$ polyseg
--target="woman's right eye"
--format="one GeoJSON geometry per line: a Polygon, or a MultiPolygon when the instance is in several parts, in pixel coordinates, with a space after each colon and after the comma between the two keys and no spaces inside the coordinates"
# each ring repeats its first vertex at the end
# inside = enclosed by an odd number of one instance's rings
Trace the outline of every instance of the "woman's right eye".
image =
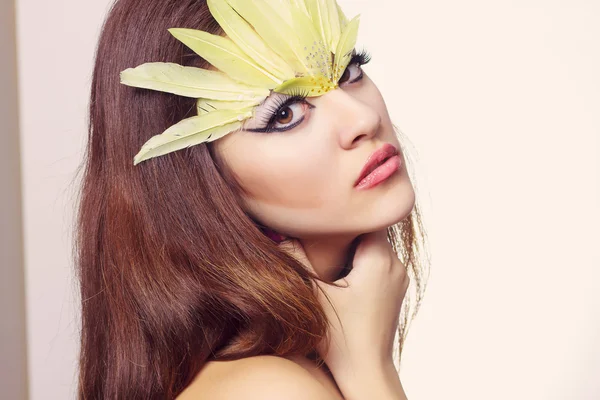
{"type": "Polygon", "coordinates": [[[267,113],[267,120],[263,127],[251,129],[251,131],[264,133],[271,132],[281,132],[290,130],[303,122],[306,116],[307,110],[314,108],[314,106],[307,102],[305,96],[292,96],[283,100],[271,107],[271,113],[267,113]]]}
{"type": "Polygon", "coordinates": [[[278,131],[284,130],[288,130],[301,123],[304,118],[304,116],[310,105],[305,102],[297,102],[289,105],[286,105],[280,108],[273,117],[273,122],[271,126],[272,129],[278,131]]]}

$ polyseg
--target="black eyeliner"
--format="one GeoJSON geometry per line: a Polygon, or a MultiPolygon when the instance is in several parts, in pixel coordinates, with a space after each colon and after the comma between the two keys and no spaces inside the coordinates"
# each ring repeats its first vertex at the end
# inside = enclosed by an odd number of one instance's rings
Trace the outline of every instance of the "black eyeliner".
{"type": "Polygon", "coordinates": [[[268,127],[262,128],[248,129],[248,131],[250,131],[260,133],[282,132],[284,132],[293,128],[297,126],[304,121],[305,117],[303,116],[301,119],[291,125],[288,126],[282,129],[275,128],[271,126],[266,126],[268,127]]]}
{"type": "Polygon", "coordinates": [[[297,122],[282,129],[274,128],[278,114],[282,110],[291,105],[297,103],[306,103],[311,109],[315,107],[306,101],[308,95],[308,91],[297,90],[291,93],[284,99],[275,100],[275,104],[267,106],[267,110],[269,110],[268,115],[270,115],[269,119],[263,118],[262,124],[266,124],[267,125],[263,128],[246,129],[249,131],[261,133],[276,132],[283,132],[289,130],[298,125],[303,121],[305,117],[303,117],[297,122]]]}

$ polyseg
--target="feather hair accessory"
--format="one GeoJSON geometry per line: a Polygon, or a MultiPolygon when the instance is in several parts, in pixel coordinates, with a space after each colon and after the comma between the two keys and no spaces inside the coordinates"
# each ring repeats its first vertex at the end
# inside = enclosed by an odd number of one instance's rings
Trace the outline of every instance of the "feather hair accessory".
{"type": "Polygon", "coordinates": [[[350,62],[358,34],[359,16],[348,20],[335,0],[207,0],[209,10],[227,36],[219,36],[198,30],[183,28],[172,28],[168,30],[173,36],[215,67],[217,71],[185,66],[173,63],[150,62],[120,72],[121,84],[160,91],[197,99],[197,115],[180,121],[147,141],[134,158],[134,166],[145,160],[205,142],[213,141],[241,128],[243,121],[253,116],[253,110],[273,92],[288,94],[299,88],[312,96],[320,96],[338,87],[338,82],[350,62]]]}

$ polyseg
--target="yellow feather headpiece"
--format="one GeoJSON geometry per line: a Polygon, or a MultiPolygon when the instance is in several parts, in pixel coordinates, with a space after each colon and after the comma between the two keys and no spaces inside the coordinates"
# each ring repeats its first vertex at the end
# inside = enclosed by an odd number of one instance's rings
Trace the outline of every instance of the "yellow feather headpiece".
{"type": "Polygon", "coordinates": [[[338,83],[352,57],[352,52],[356,43],[359,21],[358,15],[349,22],[335,0],[206,0],[211,13],[228,37],[213,35],[203,31],[183,28],[171,28],[168,32],[215,67],[218,71],[158,62],[144,64],[120,72],[121,83],[130,86],[155,90],[197,99],[197,115],[183,120],[148,140],[134,158],[134,166],[142,161],[205,142],[213,141],[241,128],[243,121],[253,116],[253,110],[273,92],[288,94],[299,88],[310,96],[320,96],[338,87],[338,83]]]}

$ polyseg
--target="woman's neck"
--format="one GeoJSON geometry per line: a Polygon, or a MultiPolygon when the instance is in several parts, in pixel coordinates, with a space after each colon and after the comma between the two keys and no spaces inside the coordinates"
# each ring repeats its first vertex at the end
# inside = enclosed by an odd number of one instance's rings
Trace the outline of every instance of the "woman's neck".
{"type": "Polygon", "coordinates": [[[318,276],[325,281],[332,282],[343,276],[348,272],[355,248],[357,236],[354,235],[350,236],[330,236],[306,239],[299,240],[303,246],[308,259],[318,276]]]}

